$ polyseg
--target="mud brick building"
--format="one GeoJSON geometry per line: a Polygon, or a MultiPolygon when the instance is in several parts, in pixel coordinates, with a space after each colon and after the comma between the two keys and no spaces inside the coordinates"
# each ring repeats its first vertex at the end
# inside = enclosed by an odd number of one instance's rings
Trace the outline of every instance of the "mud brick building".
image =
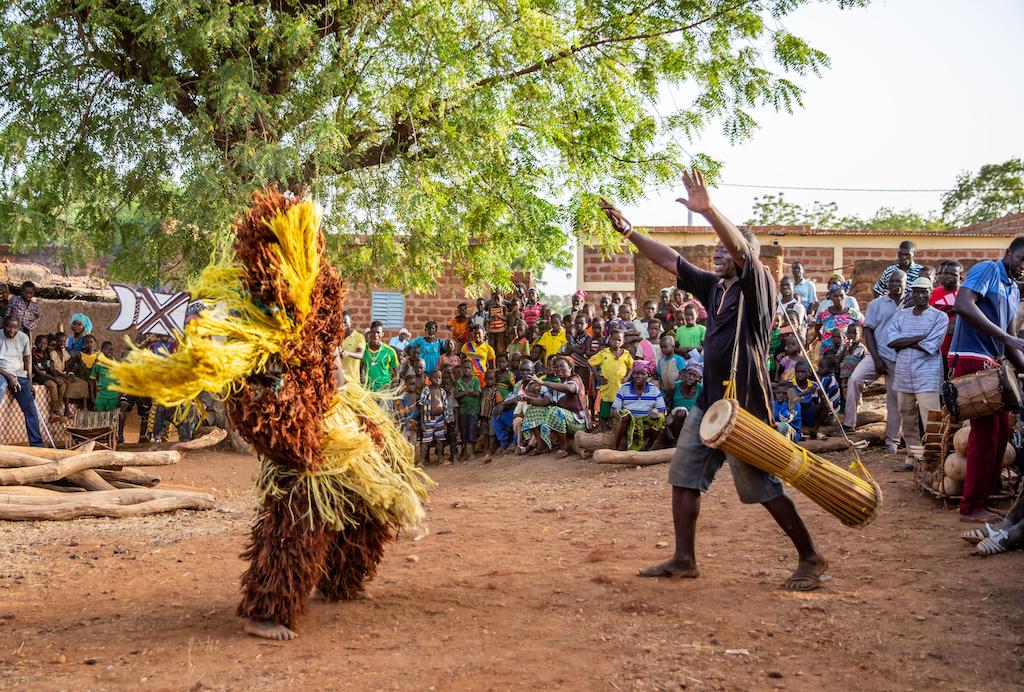
{"type": "MultiPolygon", "coordinates": [[[[962,228],[931,231],[890,231],[819,229],[803,226],[751,226],[762,244],[762,259],[778,277],[794,261],[802,262],[808,277],[824,290],[828,276],[837,271],[853,282],[852,291],[864,305],[871,297],[871,286],[886,266],[896,260],[896,248],[902,240],[912,240],[917,246],[917,262],[936,266],[943,259],[958,259],[968,268],[979,260],[1000,258],[1013,237],[1024,234],[1024,214],[1017,214],[962,228]]],[[[674,284],[672,276],[627,250],[603,256],[597,247],[581,246],[577,250],[577,287],[589,292],[602,293],[612,291],[635,292],[639,298],[656,297],[658,289],[674,284]]],[[[639,230],[672,247],[699,266],[710,268],[710,254],[718,238],[709,226],[654,226],[639,230]]]]}

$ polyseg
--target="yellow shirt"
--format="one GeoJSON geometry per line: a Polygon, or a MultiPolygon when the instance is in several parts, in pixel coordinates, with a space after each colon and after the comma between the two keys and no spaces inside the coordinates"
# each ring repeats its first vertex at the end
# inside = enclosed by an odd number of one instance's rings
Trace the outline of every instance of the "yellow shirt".
{"type": "MultiPolygon", "coordinates": [[[[342,370],[347,383],[356,383],[360,382],[360,371],[361,359],[348,357],[343,354],[341,358],[342,364],[342,370]]],[[[352,334],[345,338],[341,345],[342,350],[348,352],[354,352],[365,349],[366,345],[366,340],[363,334],[359,331],[353,330],[352,334]]]]}
{"type": "Polygon", "coordinates": [[[600,401],[612,402],[625,379],[626,375],[633,366],[633,357],[624,349],[618,358],[614,357],[610,348],[604,348],[588,360],[589,364],[599,369],[601,377],[605,382],[599,388],[600,401]]]}
{"type": "Polygon", "coordinates": [[[545,349],[545,360],[549,359],[560,351],[562,347],[567,341],[565,330],[563,329],[556,335],[552,335],[550,330],[545,332],[536,340],[535,345],[539,345],[545,349]]]}

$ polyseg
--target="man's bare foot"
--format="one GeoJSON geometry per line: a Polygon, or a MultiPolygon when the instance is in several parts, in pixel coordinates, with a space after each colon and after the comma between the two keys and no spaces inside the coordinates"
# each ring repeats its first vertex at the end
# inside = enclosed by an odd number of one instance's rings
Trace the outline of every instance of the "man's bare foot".
{"type": "Polygon", "coordinates": [[[246,633],[254,636],[272,640],[284,641],[296,639],[297,634],[283,625],[271,621],[265,620],[246,619],[244,629],[246,633]]]}
{"type": "Polygon", "coordinates": [[[637,576],[653,578],[667,578],[671,579],[676,578],[697,578],[699,575],[699,571],[696,565],[690,562],[678,561],[673,559],[665,562],[648,567],[637,572],[637,576]]]}
{"type": "Polygon", "coordinates": [[[821,577],[826,571],[828,567],[828,561],[819,555],[800,561],[795,571],[781,586],[782,590],[800,591],[811,591],[817,589],[821,584],[821,577]]]}

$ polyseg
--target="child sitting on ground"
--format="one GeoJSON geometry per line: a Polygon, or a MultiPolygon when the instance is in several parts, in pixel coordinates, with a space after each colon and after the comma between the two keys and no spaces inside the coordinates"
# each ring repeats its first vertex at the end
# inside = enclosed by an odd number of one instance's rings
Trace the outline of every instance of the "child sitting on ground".
{"type": "Polygon", "coordinates": [[[841,396],[841,387],[836,372],[838,365],[836,358],[831,355],[824,355],[820,360],[818,366],[818,376],[824,389],[820,390],[823,395],[819,397],[819,407],[815,414],[815,420],[819,429],[834,423],[828,403],[831,403],[833,409],[838,412],[840,408],[841,396]]]}
{"type": "MultiPolygon", "coordinates": [[[[524,455],[531,451],[531,447],[523,443],[522,428],[523,418],[529,405],[525,399],[520,399],[515,406],[513,417],[513,431],[517,454],[524,455]]],[[[532,396],[542,396],[545,390],[538,380],[532,379],[522,383],[523,392],[527,395],[532,396]]]]}
{"type": "Polygon", "coordinates": [[[50,412],[50,423],[60,419],[65,405],[64,401],[67,384],[66,380],[57,376],[53,369],[52,359],[49,349],[49,337],[45,334],[36,335],[34,346],[32,350],[32,383],[44,385],[48,392],[50,412]]]}
{"type": "Polygon", "coordinates": [[[818,437],[817,428],[824,422],[822,411],[827,412],[827,407],[823,402],[823,396],[811,374],[811,364],[805,359],[801,358],[795,369],[795,379],[792,387],[796,395],[800,410],[801,421],[799,429],[802,438],[811,439],[818,437]]]}
{"type": "Polygon", "coordinates": [[[796,394],[791,385],[782,381],[773,385],[773,418],[778,432],[789,439],[795,441],[801,441],[801,406],[796,400],[796,394]]]}

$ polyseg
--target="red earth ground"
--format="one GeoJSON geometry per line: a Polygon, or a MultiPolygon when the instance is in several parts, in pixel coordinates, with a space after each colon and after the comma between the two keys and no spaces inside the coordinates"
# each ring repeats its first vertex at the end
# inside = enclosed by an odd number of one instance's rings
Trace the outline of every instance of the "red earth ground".
{"type": "Polygon", "coordinates": [[[68,522],[0,523],[0,685],[4,689],[523,689],[917,689],[992,690],[1024,687],[1022,622],[1024,553],[979,559],[960,538],[956,512],[943,510],[915,488],[909,475],[894,472],[895,459],[870,452],[867,459],[886,496],[880,518],[864,530],[849,530],[798,495],[797,503],[832,566],[831,579],[817,592],[796,595],[776,589],[795,564],[791,548],[763,509],[739,504],[726,468],[705,498],[699,528],[700,579],[691,582],[635,578],[636,569],[667,557],[672,539],[666,467],[609,467],[575,459],[509,458],[430,469],[437,483],[428,510],[431,534],[419,541],[404,533],[389,549],[368,600],[336,604],[312,600],[293,643],[268,642],[245,636],[235,615],[243,545],[254,507],[249,490],[256,463],[250,456],[193,452],[177,466],[160,469],[164,486],[207,490],[218,498],[219,509],[122,520],[86,519],[68,522]]]}

